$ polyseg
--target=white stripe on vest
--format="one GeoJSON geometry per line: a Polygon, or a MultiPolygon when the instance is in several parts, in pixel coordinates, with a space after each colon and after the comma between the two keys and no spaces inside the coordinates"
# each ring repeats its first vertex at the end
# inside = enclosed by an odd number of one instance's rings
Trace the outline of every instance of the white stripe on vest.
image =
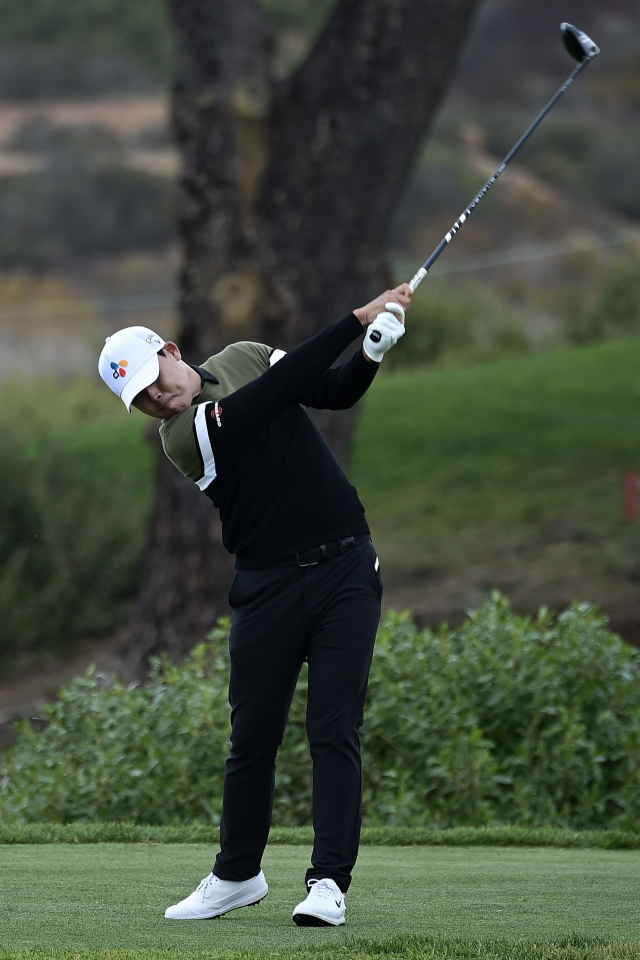
{"type": "Polygon", "coordinates": [[[274,349],[270,356],[269,361],[269,366],[271,366],[284,356],[285,356],[286,352],[280,349],[274,349]]]}
{"type": "Polygon", "coordinates": [[[205,491],[215,478],[217,474],[213,452],[207,428],[205,409],[208,403],[202,403],[198,405],[195,418],[195,424],[197,441],[204,466],[204,475],[196,482],[201,491],[205,491]]]}

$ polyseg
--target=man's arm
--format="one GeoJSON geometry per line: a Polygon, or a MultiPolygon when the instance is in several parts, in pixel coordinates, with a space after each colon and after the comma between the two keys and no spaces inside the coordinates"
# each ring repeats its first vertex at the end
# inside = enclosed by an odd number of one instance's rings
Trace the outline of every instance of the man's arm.
{"type": "Polygon", "coordinates": [[[297,401],[305,406],[320,409],[348,409],[360,400],[373,381],[380,364],[365,358],[361,347],[352,357],[340,366],[328,370],[315,383],[306,385],[297,397],[297,401]]]}
{"type": "MultiPolygon", "coordinates": [[[[341,366],[326,371],[316,382],[308,381],[303,387],[296,400],[303,405],[320,409],[345,409],[351,407],[360,400],[373,381],[380,364],[366,355],[363,347],[341,366]]],[[[409,308],[412,291],[408,284],[403,284],[392,290],[388,290],[365,306],[353,311],[365,328],[384,310],[384,305],[389,301],[399,302],[405,310],[409,308]]],[[[270,357],[270,366],[286,354],[280,350],[273,350],[270,357]]]]}
{"type": "Polygon", "coordinates": [[[288,403],[295,402],[298,395],[302,394],[309,383],[315,383],[350,343],[363,333],[363,323],[352,313],[337,323],[333,324],[284,355],[260,376],[221,400],[200,405],[196,419],[196,429],[205,425],[214,451],[228,451],[241,445],[247,438],[264,428],[288,403]]]}
{"type": "Polygon", "coordinates": [[[260,376],[220,400],[197,405],[193,426],[199,456],[202,463],[201,478],[196,482],[204,491],[217,475],[216,461],[218,454],[233,456],[249,440],[262,430],[290,403],[294,402],[309,384],[315,384],[342,352],[371,324],[378,322],[385,300],[398,302],[404,307],[410,303],[411,291],[407,284],[394,291],[387,291],[381,297],[325,329],[286,354],[279,351],[280,359],[274,363],[260,376]]]}

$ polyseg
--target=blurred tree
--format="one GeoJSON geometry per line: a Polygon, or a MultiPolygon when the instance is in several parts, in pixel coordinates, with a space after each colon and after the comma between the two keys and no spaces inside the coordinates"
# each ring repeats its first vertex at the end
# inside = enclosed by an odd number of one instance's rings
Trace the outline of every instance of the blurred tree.
{"type": "MultiPolygon", "coordinates": [[[[177,42],[173,118],[183,169],[179,199],[179,221],[185,254],[181,280],[181,346],[189,362],[200,362],[232,340],[253,339],[286,349],[364,303],[390,283],[385,256],[387,236],[397,202],[423,138],[446,91],[478,0],[339,0],[305,61],[288,78],[276,80],[271,63],[272,35],[267,18],[256,0],[169,0],[177,42]]],[[[160,455],[155,506],[141,591],[126,641],[124,674],[143,677],[149,655],[166,648],[178,659],[225,613],[233,560],[223,549],[217,515],[206,498],[160,455]]],[[[316,417],[338,459],[345,463],[354,421],[353,410],[316,417]]]]}

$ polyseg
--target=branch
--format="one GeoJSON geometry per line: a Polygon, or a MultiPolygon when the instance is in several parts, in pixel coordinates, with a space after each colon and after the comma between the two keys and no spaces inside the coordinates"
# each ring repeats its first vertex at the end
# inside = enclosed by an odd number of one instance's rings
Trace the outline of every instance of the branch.
{"type": "Polygon", "coordinates": [[[306,62],[276,89],[269,167],[265,183],[262,224],[263,236],[278,271],[283,271],[287,284],[299,292],[302,312],[313,312],[326,298],[327,277],[351,287],[358,276],[363,288],[382,267],[385,244],[395,205],[424,136],[447,89],[478,0],[341,0],[306,62]]]}

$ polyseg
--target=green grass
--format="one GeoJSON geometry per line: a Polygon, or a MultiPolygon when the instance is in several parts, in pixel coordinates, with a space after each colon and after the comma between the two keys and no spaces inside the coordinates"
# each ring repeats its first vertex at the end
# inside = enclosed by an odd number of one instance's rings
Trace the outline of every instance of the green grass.
{"type": "Polygon", "coordinates": [[[385,941],[373,941],[367,938],[345,938],[340,947],[318,944],[298,949],[280,950],[218,950],[214,948],[198,951],[168,950],[149,948],[141,950],[114,950],[100,949],[85,951],[60,949],[44,950],[31,949],[12,951],[0,949],[0,960],[204,960],[213,956],[223,960],[268,960],[330,960],[347,957],[362,960],[383,957],[399,957],[418,960],[636,960],[640,955],[638,943],[611,943],[593,938],[569,937],[550,942],[522,939],[517,941],[467,940],[459,938],[434,938],[415,936],[389,938],[385,941]]]}
{"type": "MultiPolygon", "coordinates": [[[[597,938],[605,942],[636,941],[640,951],[640,853],[633,851],[486,848],[362,847],[348,896],[348,924],[343,928],[297,929],[291,921],[292,908],[304,896],[303,877],[309,861],[310,847],[268,845],[263,863],[271,891],[259,908],[235,912],[216,923],[174,923],[163,920],[164,907],[189,893],[210,869],[216,847],[202,844],[166,845],[97,845],[61,845],[4,846],[0,851],[0,883],[3,905],[0,944],[7,950],[85,950],[250,951],[296,950],[323,945],[348,948],[354,938],[366,937],[374,954],[392,937],[415,937],[449,941],[561,941],[565,938],[597,938]]],[[[502,947],[498,953],[449,953],[453,956],[517,956],[502,947]]]]}
{"type": "Polygon", "coordinates": [[[397,565],[411,567],[418,554],[433,551],[483,553],[495,541],[518,534],[547,519],[569,514],[586,525],[614,533],[622,528],[622,471],[640,464],[640,342],[635,341],[572,349],[458,369],[437,369],[380,376],[366,396],[356,438],[351,476],[359,491],[382,552],[397,565]]]}
{"type": "MultiPolygon", "coordinates": [[[[438,830],[417,827],[411,828],[363,828],[361,836],[361,844],[379,846],[500,846],[640,850],[640,835],[629,831],[613,830],[574,831],[568,829],[516,827],[466,827],[438,830]]],[[[203,824],[189,824],[173,826],[152,826],[125,822],[119,823],[80,822],[68,824],[15,822],[0,824],[0,844],[43,844],[148,843],[172,844],[193,843],[218,843],[218,827],[203,824]]],[[[303,846],[313,843],[313,832],[311,827],[295,828],[271,828],[269,844],[303,846]]]]}

